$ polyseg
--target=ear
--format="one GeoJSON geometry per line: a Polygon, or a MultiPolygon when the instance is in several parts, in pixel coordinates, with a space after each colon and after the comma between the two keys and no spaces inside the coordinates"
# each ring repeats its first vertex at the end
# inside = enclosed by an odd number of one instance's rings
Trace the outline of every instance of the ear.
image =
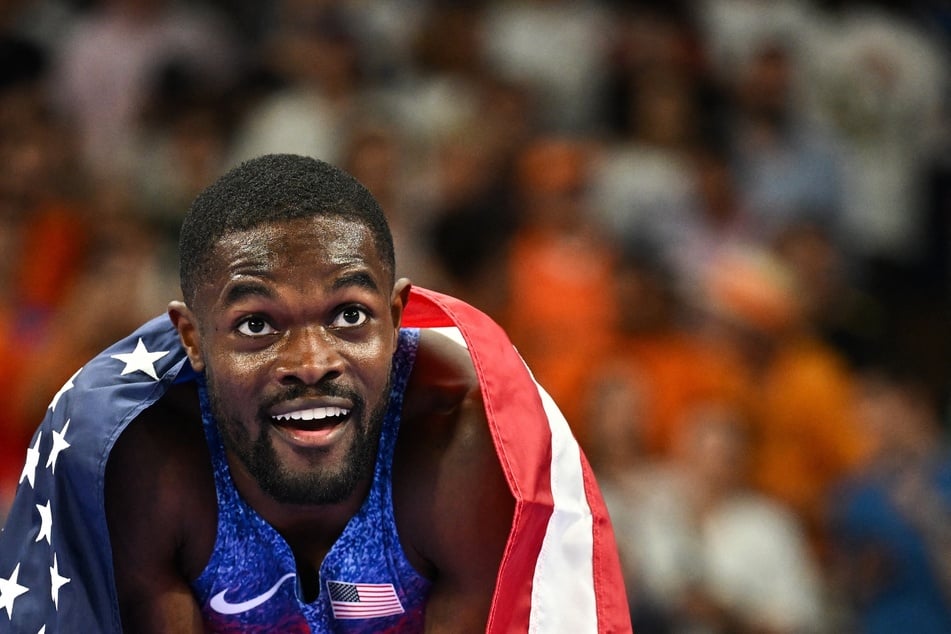
{"type": "Polygon", "coordinates": [[[399,331],[403,312],[408,301],[412,285],[409,279],[405,278],[400,278],[395,282],[393,293],[391,299],[391,314],[396,334],[399,331]]]}
{"type": "Polygon", "coordinates": [[[168,306],[168,314],[179,335],[180,340],[187,354],[192,367],[199,372],[203,371],[205,366],[201,353],[200,338],[197,321],[191,311],[183,301],[171,301],[168,306]]]}

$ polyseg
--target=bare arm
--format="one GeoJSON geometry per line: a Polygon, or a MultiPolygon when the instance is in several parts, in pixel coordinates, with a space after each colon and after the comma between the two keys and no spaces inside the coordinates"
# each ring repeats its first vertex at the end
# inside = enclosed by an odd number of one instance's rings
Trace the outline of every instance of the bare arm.
{"type": "Polygon", "coordinates": [[[485,632],[501,559],[512,524],[514,500],[506,482],[493,445],[480,394],[476,387],[471,387],[454,406],[430,413],[421,427],[421,435],[415,434],[402,444],[400,461],[393,466],[401,470],[394,479],[398,518],[404,543],[427,563],[433,583],[426,611],[426,632],[485,632]]]}
{"type": "Polygon", "coordinates": [[[124,629],[133,632],[203,632],[200,611],[187,582],[201,565],[203,549],[209,549],[206,529],[196,509],[207,509],[214,513],[213,484],[211,490],[211,506],[207,506],[207,487],[202,487],[201,453],[196,450],[194,432],[185,432],[180,424],[158,419],[170,414],[161,407],[147,412],[131,423],[118,441],[110,456],[106,474],[106,512],[110,535],[120,612],[124,629]]]}

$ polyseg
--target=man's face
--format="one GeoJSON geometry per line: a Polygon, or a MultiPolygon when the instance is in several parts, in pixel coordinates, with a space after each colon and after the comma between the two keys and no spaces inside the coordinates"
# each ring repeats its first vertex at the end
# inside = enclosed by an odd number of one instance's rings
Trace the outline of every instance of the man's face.
{"type": "Polygon", "coordinates": [[[199,326],[198,364],[205,369],[212,408],[231,460],[232,470],[245,471],[266,494],[280,502],[298,504],[340,503],[371,478],[382,419],[388,403],[389,381],[403,298],[393,288],[391,273],[382,265],[370,231],[357,221],[330,216],[279,222],[223,237],[212,253],[212,274],[199,289],[192,309],[199,326]]]}

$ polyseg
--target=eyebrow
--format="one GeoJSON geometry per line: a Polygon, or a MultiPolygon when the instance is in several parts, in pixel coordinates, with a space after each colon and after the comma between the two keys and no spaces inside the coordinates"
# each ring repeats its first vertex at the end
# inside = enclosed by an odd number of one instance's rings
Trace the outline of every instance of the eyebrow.
{"type": "Polygon", "coordinates": [[[253,282],[240,282],[229,287],[224,297],[224,305],[231,305],[245,298],[254,296],[258,297],[269,298],[274,297],[269,288],[261,284],[253,282]]]}
{"type": "Polygon", "coordinates": [[[379,290],[377,284],[374,280],[371,275],[364,271],[357,271],[343,275],[335,280],[332,285],[333,290],[338,290],[347,287],[355,286],[374,291],[379,290]]]}

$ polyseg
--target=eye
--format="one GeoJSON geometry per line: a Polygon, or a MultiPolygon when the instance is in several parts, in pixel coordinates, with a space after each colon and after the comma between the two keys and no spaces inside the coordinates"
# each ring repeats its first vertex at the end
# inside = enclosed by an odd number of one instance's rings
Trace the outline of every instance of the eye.
{"type": "Polygon", "coordinates": [[[243,335],[253,337],[264,336],[272,334],[278,331],[269,324],[267,320],[260,316],[253,315],[243,319],[237,326],[237,331],[243,335]]]}
{"type": "Polygon", "coordinates": [[[333,327],[342,328],[348,328],[360,326],[368,320],[368,316],[365,310],[353,306],[345,308],[338,313],[332,324],[333,327]]]}

